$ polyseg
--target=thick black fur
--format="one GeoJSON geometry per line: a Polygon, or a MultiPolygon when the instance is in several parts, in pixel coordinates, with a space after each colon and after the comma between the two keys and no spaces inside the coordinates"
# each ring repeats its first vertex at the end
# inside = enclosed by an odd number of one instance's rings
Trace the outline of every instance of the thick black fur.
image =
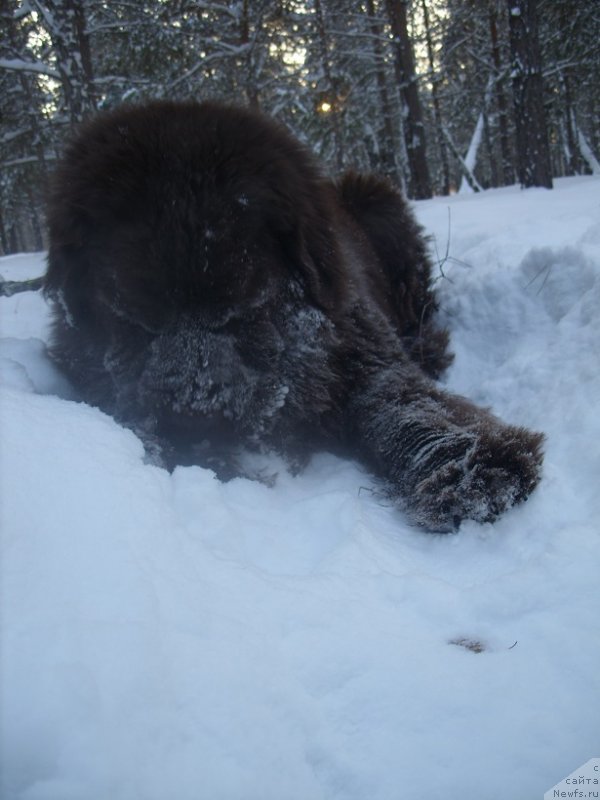
{"type": "Polygon", "coordinates": [[[283,127],[256,112],[222,105],[162,102],[105,113],[83,127],[68,148],[55,177],[49,210],[50,243],[46,288],[56,308],[51,355],[86,399],[138,431],[151,455],[166,464],[199,463],[211,466],[224,479],[240,472],[238,456],[243,449],[269,448],[300,464],[316,449],[334,449],[358,458],[383,479],[395,499],[416,523],[435,530],[450,530],[464,518],[488,521],[529,494],[539,480],[542,435],[507,425],[461,398],[447,394],[434,381],[449,363],[446,332],[435,327],[430,265],[421,231],[403,198],[389,185],[376,177],[348,174],[335,184],[324,177],[310,154],[283,127]]]}

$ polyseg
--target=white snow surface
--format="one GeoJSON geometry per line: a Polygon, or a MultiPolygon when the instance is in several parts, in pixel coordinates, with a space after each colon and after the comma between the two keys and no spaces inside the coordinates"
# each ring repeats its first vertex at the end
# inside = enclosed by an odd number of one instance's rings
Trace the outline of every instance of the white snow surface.
{"type": "MultiPolygon", "coordinates": [[[[466,522],[456,535],[433,535],[415,529],[377,493],[376,482],[356,465],[322,453],[296,478],[281,469],[274,489],[241,478],[222,485],[209,470],[189,466],[170,473],[144,463],[141,442],[103,413],[73,400],[68,386],[47,361],[48,309],[38,293],[1,299],[1,505],[0,794],[2,800],[450,800],[531,800],[600,751],[600,600],[600,177],[557,180],[554,191],[511,188],[418,203],[415,210],[444,260],[438,287],[456,358],[446,384],[509,420],[547,433],[544,480],[529,500],[490,526],[466,522]]],[[[11,280],[43,272],[43,254],[0,258],[0,273],[11,280]]]]}

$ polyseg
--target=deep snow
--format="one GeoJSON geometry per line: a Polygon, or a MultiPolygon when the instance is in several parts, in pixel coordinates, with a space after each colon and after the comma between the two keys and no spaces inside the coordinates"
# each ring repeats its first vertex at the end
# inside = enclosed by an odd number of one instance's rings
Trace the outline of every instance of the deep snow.
{"type": "MultiPolygon", "coordinates": [[[[529,501],[490,526],[465,522],[457,535],[432,535],[415,530],[378,494],[375,482],[355,465],[323,453],[297,478],[281,470],[275,488],[240,479],[221,485],[206,469],[178,468],[173,475],[144,463],[140,441],[98,410],[77,403],[44,356],[49,311],[37,292],[0,300],[0,358],[2,369],[0,477],[2,494],[0,702],[1,800],[414,800],[515,800],[535,798],[600,751],[600,650],[598,577],[600,544],[600,177],[558,180],[554,191],[506,189],[418,203],[416,209],[442,260],[438,288],[456,359],[446,383],[512,421],[547,432],[544,480],[529,501]]],[[[43,254],[0,258],[0,273],[7,279],[27,278],[43,271],[43,254]]]]}

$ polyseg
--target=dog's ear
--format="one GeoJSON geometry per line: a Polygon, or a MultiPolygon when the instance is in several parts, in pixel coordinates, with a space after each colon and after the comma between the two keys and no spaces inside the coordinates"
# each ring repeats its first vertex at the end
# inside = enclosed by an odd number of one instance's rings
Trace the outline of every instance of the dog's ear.
{"type": "Polygon", "coordinates": [[[330,311],[340,304],[344,291],[344,282],[342,278],[343,265],[335,219],[335,210],[330,203],[336,201],[326,181],[315,181],[309,193],[299,193],[296,197],[279,195],[274,201],[273,207],[275,211],[274,228],[283,248],[286,266],[292,274],[303,285],[308,301],[325,311],[330,311]]]}
{"type": "Polygon", "coordinates": [[[423,232],[406,200],[390,182],[378,176],[349,172],[339,179],[336,184],[340,203],[367,237],[381,265],[386,282],[386,293],[390,298],[402,328],[417,326],[423,322],[423,309],[427,310],[427,318],[435,311],[436,305],[430,290],[431,273],[432,269],[423,232]]]}
{"type": "Polygon", "coordinates": [[[50,243],[47,260],[47,269],[44,281],[44,295],[58,302],[59,306],[66,306],[73,318],[80,318],[89,312],[87,299],[88,292],[83,290],[89,271],[86,253],[87,226],[80,210],[72,207],[65,197],[58,197],[58,187],[51,201],[48,218],[50,237],[50,243]]]}
{"type": "Polygon", "coordinates": [[[306,231],[300,231],[298,236],[297,267],[303,278],[308,289],[310,299],[318,306],[326,311],[331,311],[340,301],[343,290],[343,283],[341,279],[341,270],[339,246],[334,231],[322,225],[320,229],[314,224],[306,231]]]}

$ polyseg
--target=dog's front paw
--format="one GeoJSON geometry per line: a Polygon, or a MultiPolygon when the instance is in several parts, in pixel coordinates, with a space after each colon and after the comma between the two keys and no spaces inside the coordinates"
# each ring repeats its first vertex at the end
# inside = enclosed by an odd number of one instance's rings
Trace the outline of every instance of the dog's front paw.
{"type": "Polygon", "coordinates": [[[462,456],[455,456],[416,482],[407,499],[407,510],[417,523],[433,531],[449,531],[457,529],[464,518],[482,522],[491,522],[510,507],[525,500],[538,483],[541,469],[543,436],[520,428],[497,425],[474,433],[462,456]]]}

